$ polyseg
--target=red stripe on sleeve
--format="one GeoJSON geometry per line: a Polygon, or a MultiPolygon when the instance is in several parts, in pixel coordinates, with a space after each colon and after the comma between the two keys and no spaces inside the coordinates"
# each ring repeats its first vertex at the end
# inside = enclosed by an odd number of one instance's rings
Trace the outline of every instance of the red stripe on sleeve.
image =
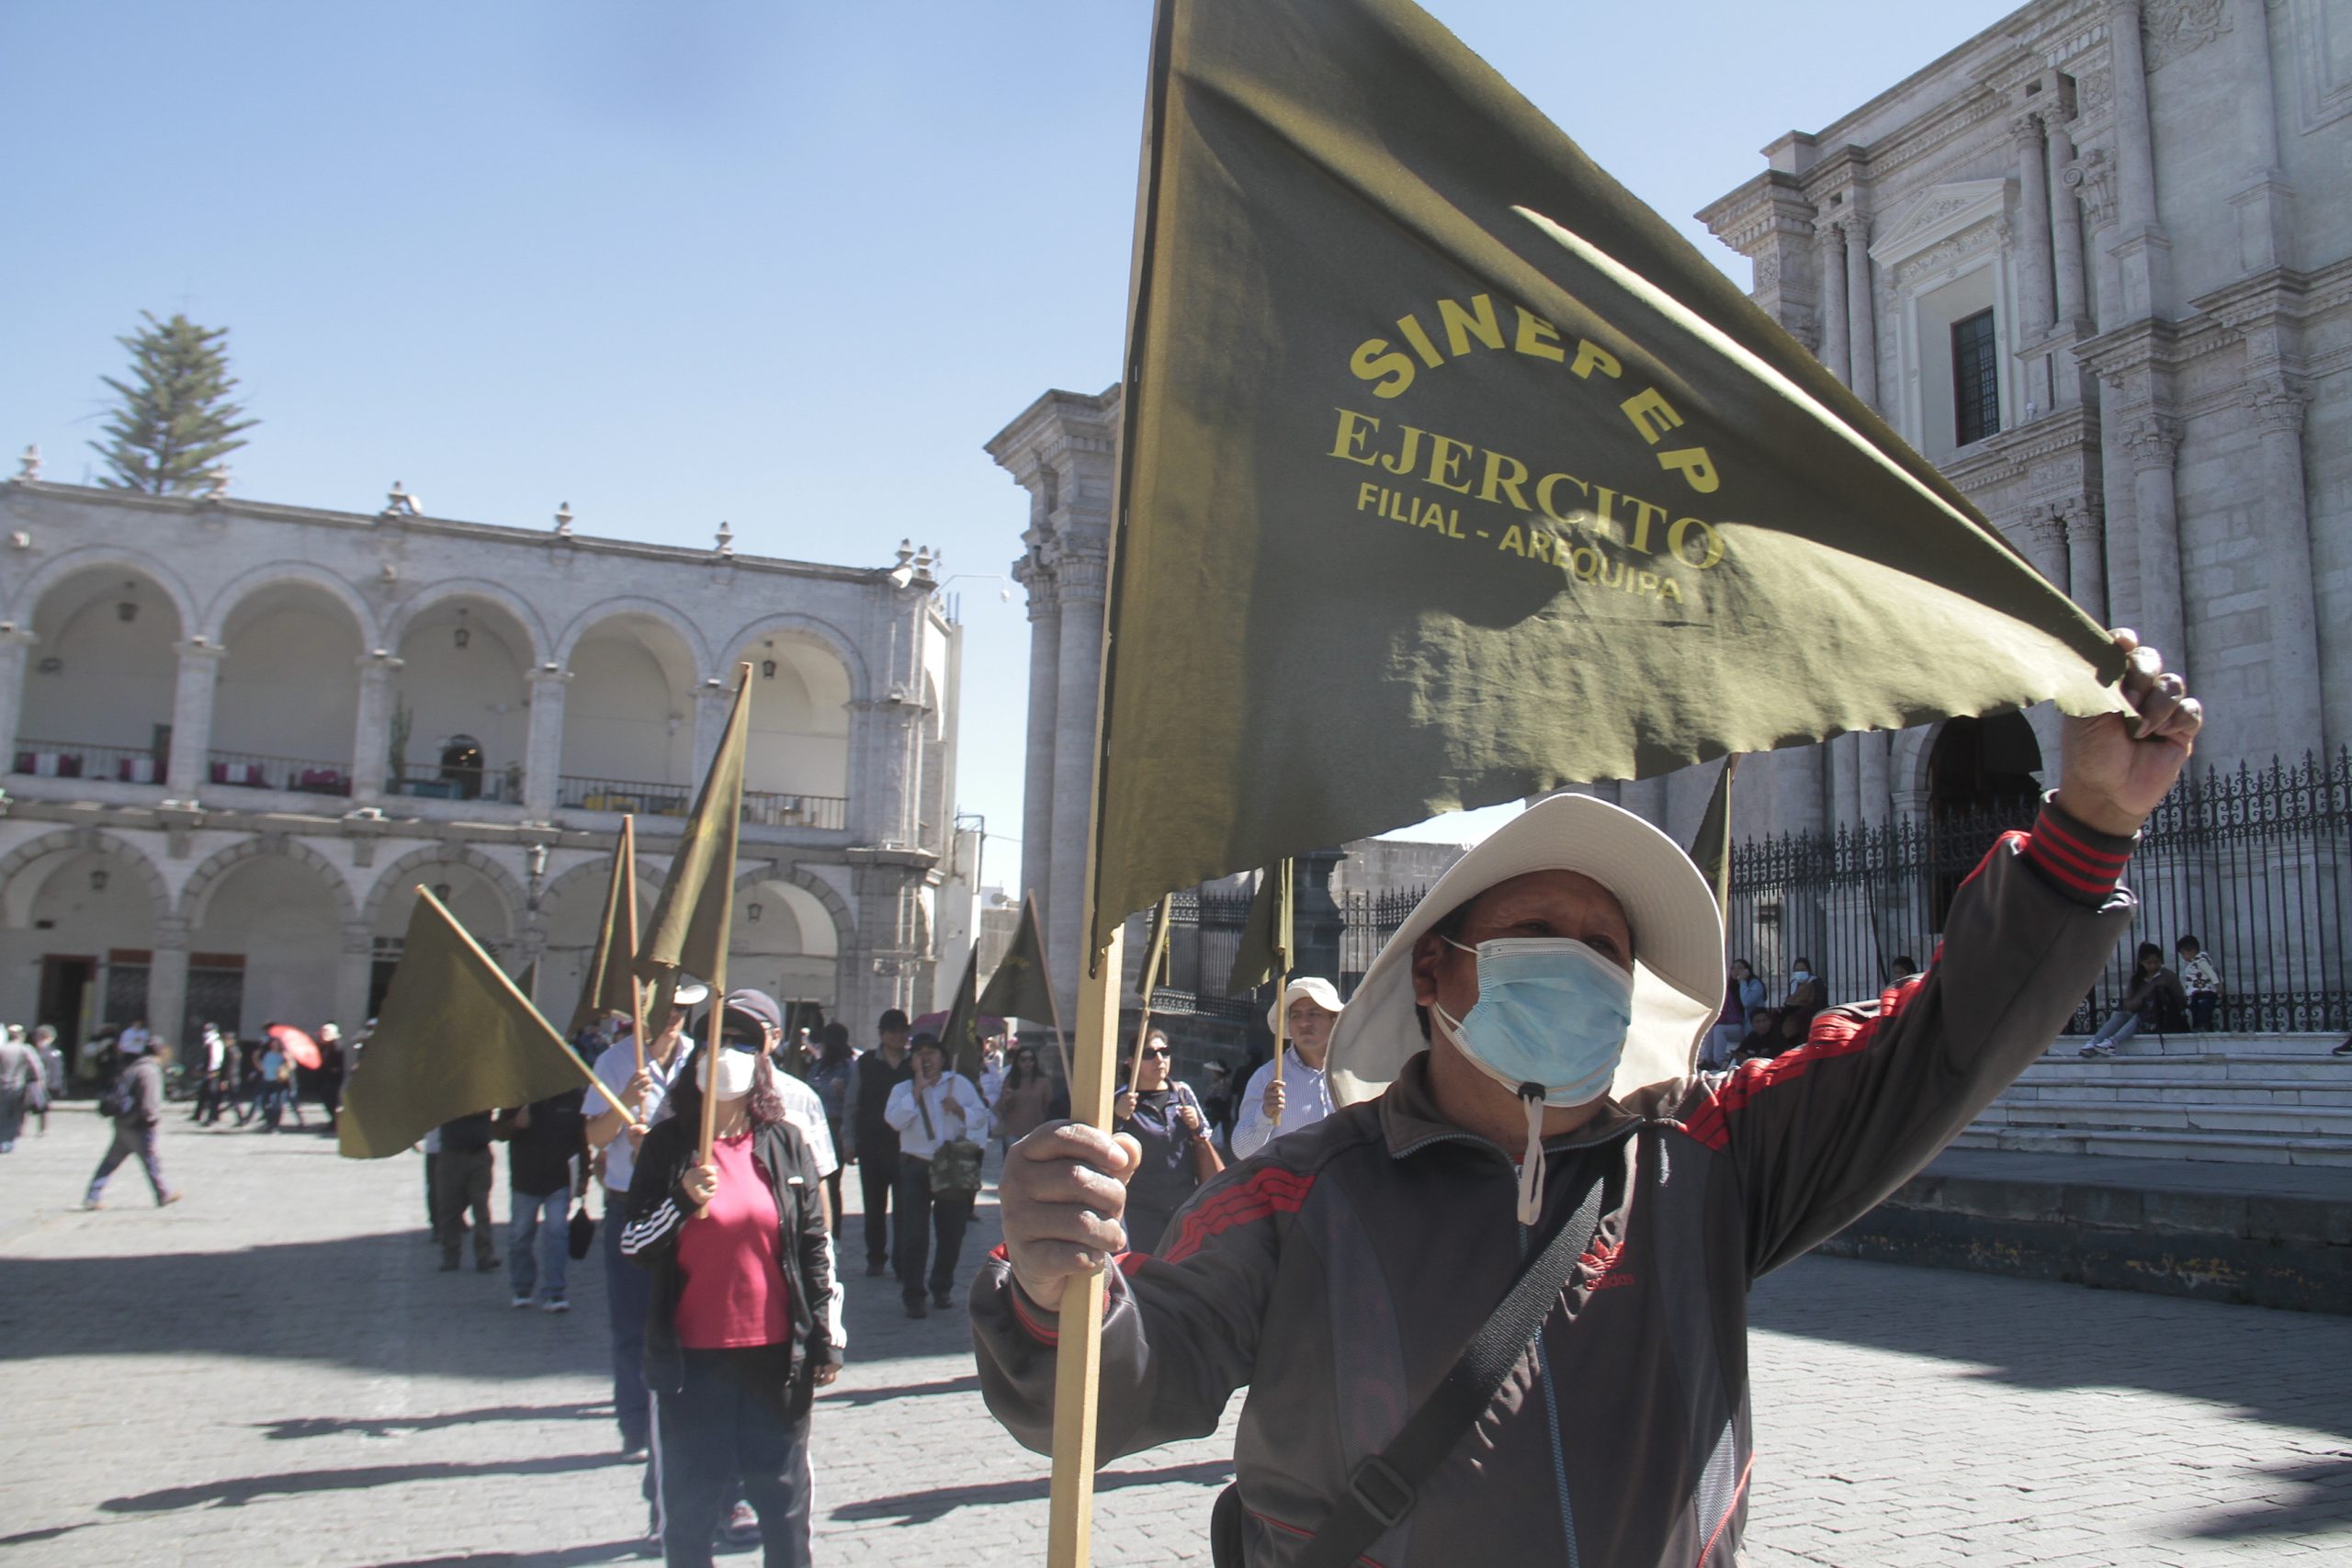
{"type": "Polygon", "coordinates": [[[1749,1062],[1721,1081],[1702,1098],[1682,1123],[1686,1132],[1712,1148],[1721,1150],[1729,1142],[1729,1118],[1763,1092],[1796,1080],[1820,1063],[1867,1049],[1882,1025],[1906,1008],[1924,982],[1921,976],[1915,976],[1888,987],[1882,995],[1882,1011],[1867,1021],[1837,1011],[1824,1012],[1815,1020],[1806,1044],[1777,1057],[1749,1062]]]}
{"type": "Polygon", "coordinates": [[[1164,1254],[1164,1261],[1177,1264],[1199,1250],[1208,1240],[1228,1229],[1283,1213],[1295,1213],[1302,1207],[1316,1179],[1312,1175],[1269,1167],[1255,1173],[1249,1179],[1203,1203],[1185,1215],[1177,1240],[1164,1254]]]}

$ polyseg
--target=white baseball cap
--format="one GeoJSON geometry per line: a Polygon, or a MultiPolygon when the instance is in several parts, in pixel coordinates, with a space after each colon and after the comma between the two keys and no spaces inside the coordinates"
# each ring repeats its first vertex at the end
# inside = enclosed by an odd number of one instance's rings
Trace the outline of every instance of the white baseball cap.
{"type": "Polygon", "coordinates": [[[1336,1015],[1342,1012],[1345,1005],[1330,982],[1316,976],[1291,978],[1276,1000],[1270,1005],[1267,1019],[1268,1030],[1283,1032],[1279,1020],[1293,1001],[1304,998],[1310,1000],[1322,1010],[1336,1015]]]}
{"type": "Polygon", "coordinates": [[[1689,1077],[1697,1049],[1722,1008],[1726,972],[1723,919],[1708,883],[1679,845],[1643,818],[1589,795],[1562,795],[1541,800],[1470,851],[1442,877],[1382,949],[1333,1032],[1326,1078],[1336,1103],[1346,1104],[1375,1098],[1427,1043],[1417,1019],[1410,970],[1414,945],[1433,925],[1490,887],[1529,872],[1566,869],[1588,875],[1615,895],[1624,910],[1634,945],[1633,1021],[1611,1096],[1622,1101],[1640,1089],[1689,1077]]]}

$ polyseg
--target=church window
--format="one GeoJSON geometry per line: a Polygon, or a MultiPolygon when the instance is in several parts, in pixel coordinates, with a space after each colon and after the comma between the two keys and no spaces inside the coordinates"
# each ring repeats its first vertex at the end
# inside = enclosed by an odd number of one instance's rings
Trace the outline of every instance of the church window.
{"type": "Polygon", "coordinates": [[[2000,431],[1998,369],[1994,312],[1989,308],[1953,323],[1950,329],[1954,384],[1955,440],[1961,446],[1974,443],[2000,431]]]}

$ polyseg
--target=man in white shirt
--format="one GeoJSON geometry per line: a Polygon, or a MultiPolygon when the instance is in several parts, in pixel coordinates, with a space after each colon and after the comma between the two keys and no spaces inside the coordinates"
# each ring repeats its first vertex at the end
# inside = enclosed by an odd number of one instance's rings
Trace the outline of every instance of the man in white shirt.
{"type": "Polygon", "coordinates": [[[893,1204],[898,1210],[891,1247],[908,1316],[925,1317],[926,1253],[936,1251],[929,1259],[928,1284],[931,1304],[944,1309],[951,1305],[956,1267],[976,1195],[933,1193],[931,1161],[943,1145],[959,1140],[977,1144],[988,1137],[991,1120],[978,1089],[967,1078],[947,1068],[945,1055],[937,1039],[927,1033],[914,1036],[912,1050],[913,1077],[892,1087],[883,1117],[899,1138],[899,1168],[893,1204]]]}
{"type": "Polygon", "coordinates": [[[642,1373],[643,1337],[650,1288],[649,1273],[620,1255],[618,1217],[625,1210],[639,1135],[666,1111],[666,1094],[691,1045],[682,1031],[687,1008],[707,998],[707,987],[689,982],[679,986],[675,1004],[665,1018],[650,1020],[644,1074],[638,1073],[636,1043],[626,1036],[601,1053],[593,1067],[605,1092],[589,1092],[582,1106],[590,1148],[604,1151],[604,1221],[599,1225],[611,1336],[615,1404],[624,1457],[642,1459],[650,1450],[651,1412],[642,1373]]]}
{"type": "MultiPolygon", "coordinates": [[[[1266,1062],[1252,1076],[1241,1100],[1231,1144],[1236,1158],[1250,1158],[1275,1136],[1309,1126],[1329,1115],[1334,1108],[1324,1077],[1329,1037],[1343,1006],[1334,987],[1318,976],[1292,978],[1277,1002],[1289,1043],[1282,1082],[1275,1081],[1273,1061],[1266,1062]]],[[[1270,1008],[1268,1028],[1275,1027],[1275,1011],[1270,1008]]]]}

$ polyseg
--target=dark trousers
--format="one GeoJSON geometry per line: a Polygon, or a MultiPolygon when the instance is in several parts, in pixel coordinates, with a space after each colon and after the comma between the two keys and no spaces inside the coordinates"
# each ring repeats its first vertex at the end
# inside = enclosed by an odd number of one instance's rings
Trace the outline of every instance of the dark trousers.
{"type": "Polygon", "coordinates": [[[901,1155],[896,1197],[898,1210],[894,1234],[897,1274],[904,1302],[911,1305],[924,1299],[926,1253],[931,1253],[928,1289],[933,1297],[946,1297],[952,1293],[956,1266],[974,1206],[972,1195],[934,1198],[931,1190],[929,1160],[901,1155]]]}
{"type": "Polygon", "coordinates": [[[158,1205],[164,1202],[170,1191],[164,1176],[159,1157],[157,1128],[153,1125],[135,1125],[123,1121],[116,1121],[112,1143],[96,1169],[85,1193],[85,1201],[96,1202],[108,1179],[125,1160],[135,1156],[141,1163],[158,1205]]]}
{"type": "Polygon", "coordinates": [[[649,1446],[651,1433],[649,1397],[642,1372],[642,1358],[651,1280],[648,1270],[622,1255],[619,1243],[626,1196],[607,1188],[602,1219],[599,1224],[609,1322],[615,1411],[625,1450],[649,1446]]]}
{"type": "Polygon", "coordinates": [[[435,1229],[444,1263],[453,1264],[458,1260],[466,1215],[471,1213],[476,1262],[487,1266],[496,1263],[496,1249],[490,1211],[493,1156],[490,1150],[444,1151],[438,1156],[435,1172],[435,1229]]]}
{"type": "Polygon", "coordinates": [[[2188,998],[2194,1020],[2194,1027],[2197,1032],[2209,1032],[2213,1031],[2220,998],[2218,992],[2191,993],[2188,998]]]}
{"type": "MultiPolygon", "coordinates": [[[[823,1179],[829,1196],[831,1232],[836,1238],[842,1235],[843,1213],[842,1168],[838,1163],[833,1172],[823,1179]]],[[[828,1118],[829,1132],[833,1146],[837,1151],[843,1146],[842,1126],[838,1118],[828,1118]]]]}
{"type": "Polygon", "coordinates": [[[683,1387],[655,1401],[664,1560],[669,1568],[711,1568],[713,1534],[739,1492],[759,1516],[765,1568],[805,1568],[809,1562],[810,1494],[807,1452],[808,1418],[787,1416],[782,1397],[787,1347],[771,1346],[752,1349],[683,1350],[683,1387]]]}
{"type": "Polygon", "coordinates": [[[867,1259],[870,1266],[884,1264],[889,1253],[892,1232],[888,1218],[892,1194],[899,1180],[903,1161],[896,1153],[881,1156],[861,1154],[859,1165],[867,1259]]]}

